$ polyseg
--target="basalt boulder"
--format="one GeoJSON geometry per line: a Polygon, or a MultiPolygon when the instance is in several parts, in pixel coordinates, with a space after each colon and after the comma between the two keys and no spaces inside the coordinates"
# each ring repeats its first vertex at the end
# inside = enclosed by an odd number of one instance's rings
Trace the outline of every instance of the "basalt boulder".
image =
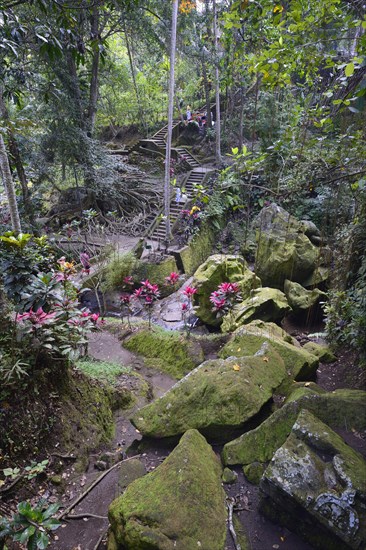
{"type": "Polygon", "coordinates": [[[128,486],[124,494],[113,501],[109,509],[109,516],[111,527],[109,550],[195,550],[200,547],[212,550],[223,550],[226,537],[226,516],[225,495],[221,482],[222,469],[217,457],[202,435],[197,430],[189,430],[183,436],[177,446],[168,457],[156,470],[137,480],[128,486]]]}
{"type": "Polygon", "coordinates": [[[324,550],[344,550],[365,548],[366,540],[366,512],[364,503],[366,498],[366,462],[362,456],[350,447],[332,430],[307,410],[302,410],[295,422],[289,436],[285,442],[275,453],[260,482],[261,497],[260,510],[274,520],[297,532],[315,547],[324,550]]]}
{"type": "Polygon", "coordinates": [[[317,357],[308,351],[300,347],[298,343],[288,334],[279,327],[273,323],[253,322],[238,329],[233,333],[230,339],[220,352],[220,357],[225,358],[232,356],[240,357],[255,354],[265,342],[269,342],[272,347],[279,353],[285,364],[289,377],[296,380],[307,380],[313,378],[319,365],[319,361],[317,357]]]}
{"type": "Polygon", "coordinates": [[[265,463],[271,460],[275,452],[283,445],[290,433],[293,425],[302,409],[307,409],[332,428],[343,428],[347,425],[349,430],[364,430],[366,426],[365,406],[366,391],[343,389],[325,393],[318,393],[312,389],[304,387],[295,389],[294,398],[285,403],[282,408],[276,411],[255,429],[245,433],[238,438],[226,444],[223,450],[223,456],[224,464],[229,465],[239,464],[246,465],[257,462],[265,463]]]}
{"type": "Polygon", "coordinates": [[[221,283],[226,282],[237,283],[240,288],[240,294],[243,299],[249,296],[251,290],[261,286],[261,281],[248,267],[246,262],[243,257],[232,255],[221,255],[217,254],[209,257],[195,272],[192,284],[197,290],[194,296],[195,313],[200,320],[209,325],[217,326],[222,322],[212,310],[212,305],[209,299],[212,292],[216,290],[221,283]]]}
{"type": "Polygon", "coordinates": [[[159,399],[137,411],[132,418],[133,423],[143,435],[158,438],[180,435],[190,428],[195,428],[208,435],[217,436],[231,428],[240,426],[258,413],[271,398],[274,391],[288,375],[283,361],[279,354],[266,342],[255,356],[247,357],[210,360],[203,363],[177,383],[159,399]]]}
{"type": "Polygon", "coordinates": [[[280,321],[291,308],[284,293],[275,288],[264,287],[252,290],[249,297],[234,306],[233,310],[223,317],[223,321],[221,327],[222,332],[231,332],[241,326],[258,319],[265,321],[280,321]]]}
{"type": "Polygon", "coordinates": [[[305,289],[303,286],[298,283],[288,280],[286,280],[284,284],[284,292],[289,304],[294,312],[295,313],[307,313],[311,308],[315,308],[319,303],[320,301],[325,299],[327,295],[322,291],[317,288],[310,290],[305,289]]]}
{"type": "Polygon", "coordinates": [[[321,241],[313,224],[302,223],[273,202],[270,206],[263,208],[253,223],[256,230],[257,245],[256,264],[256,273],[261,278],[263,285],[278,288],[282,290],[286,279],[302,284],[311,278],[314,272],[321,264],[324,258],[322,254],[321,241]]]}

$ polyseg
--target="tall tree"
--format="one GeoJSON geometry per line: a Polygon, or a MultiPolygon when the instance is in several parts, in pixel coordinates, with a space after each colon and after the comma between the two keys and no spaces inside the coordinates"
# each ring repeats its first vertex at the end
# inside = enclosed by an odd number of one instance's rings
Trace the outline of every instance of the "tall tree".
{"type": "Polygon", "coordinates": [[[218,22],[217,7],[216,0],[213,0],[213,9],[214,41],[215,63],[215,90],[216,112],[215,130],[216,140],[216,153],[215,155],[216,165],[220,165],[222,161],[221,150],[221,127],[220,104],[220,86],[219,63],[219,47],[218,26],[218,22]]]}
{"type": "Polygon", "coordinates": [[[170,46],[170,63],[169,86],[168,113],[168,128],[166,146],[165,171],[164,194],[165,235],[165,239],[167,244],[169,243],[171,235],[170,212],[170,196],[171,192],[170,185],[170,176],[171,152],[172,136],[173,118],[174,96],[175,72],[175,61],[176,39],[177,29],[178,7],[178,0],[173,0],[172,5],[171,43],[170,46]]]}
{"type": "Polygon", "coordinates": [[[7,154],[4,141],[2,136],[0,133],[0,172],[2,176],[3,182],[9,205],[11,220],[13,231],[17,234],[21,232],[21,226],[19,214],[17,205],[15,189],[13,179],[11,173],[7,154]]]}

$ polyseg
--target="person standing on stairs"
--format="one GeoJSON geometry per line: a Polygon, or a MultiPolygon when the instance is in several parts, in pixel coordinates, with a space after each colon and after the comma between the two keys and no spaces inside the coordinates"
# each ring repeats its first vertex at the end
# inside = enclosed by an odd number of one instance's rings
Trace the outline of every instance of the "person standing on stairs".
{"type": "Polygon", "coordinates": [[[192,117],[191,107],[188,104],[186,114],[186,118],[187,124],[191,121],[192,117]]]}

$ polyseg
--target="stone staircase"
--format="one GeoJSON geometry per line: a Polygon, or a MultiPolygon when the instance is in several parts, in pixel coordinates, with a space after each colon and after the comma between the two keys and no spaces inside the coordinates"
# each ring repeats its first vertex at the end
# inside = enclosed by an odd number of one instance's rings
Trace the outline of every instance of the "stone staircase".
{"type": "MultiPolygon", "coordinates": [[[[166,124],[166,125],[153,135],[150,139],[155,142],[158,146],[165,149],[166,147],[166,143],[165,139],[167,134],[168,128],[168,124],[166,124]]],[[[181,120],[177,118],[173,120],[173,129],[180,125],[181,120]]]]}
{"type": "MultiPolygon", "coordinates": [[[[187,199],[186,203],[178,203],[173,199],[170,205],[170,225],[172,229],[178,219],[181,211],[185,208],[185,204],[188,204],[195,197],[195,185],[200,185],[204,180],[207,173],[212,171],[206,168],[198,168],[200,167],[194,169],[190,172],[186,181],[183,187],[184,188],[187,199]]],[[[165,220],[161,220],[155,227],[152,233],[148,238],[152,241],[162,242],[165,240],[166,230],[166,225],[165,220]]]]}

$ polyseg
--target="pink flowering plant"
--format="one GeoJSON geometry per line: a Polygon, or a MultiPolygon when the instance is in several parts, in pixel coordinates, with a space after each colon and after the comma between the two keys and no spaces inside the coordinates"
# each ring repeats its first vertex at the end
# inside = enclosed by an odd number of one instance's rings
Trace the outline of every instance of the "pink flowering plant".
{"type": "Polygon", "coordinates": [[[185,298],[185,302],[183,302],[182,307],[182,320],[183,320],[187,338],[189,338],[192,327],[189,321],[190,316],[192,312],[193,306],[193,296],[196,294],[197,290],[195,287],[187,286],[182,292],[185,298]]]}
{"type": "Polygon", "coordinates": [[[217,317],[220,318],[232,312],[235,304],[241,300],[240,289],[239,285],[237,283],[223,282],[218,287],[216,291],[212,292],[209,299],[212,305],[212,311],[215,312],[217,317]]]}
{"type": "Polygon", "coordinates": [[[159,288],[157,284],[153,284],[147,279],[141,282],[141,286],[137,289],[135,291],[133,295],[135,299],[137,299],[142,307],[147,312],[149,325],[149,330],[151,327],[151,323],[152,309],[155,302],[159,299],[160,295],[159,288]]]}
{"type": "Polygon", "coordinates": [[[174,287],[178,282],[179,280],[179,273],[175,272],[171,272],[169,276],[165,277],[165,285],[174,287]]]}

